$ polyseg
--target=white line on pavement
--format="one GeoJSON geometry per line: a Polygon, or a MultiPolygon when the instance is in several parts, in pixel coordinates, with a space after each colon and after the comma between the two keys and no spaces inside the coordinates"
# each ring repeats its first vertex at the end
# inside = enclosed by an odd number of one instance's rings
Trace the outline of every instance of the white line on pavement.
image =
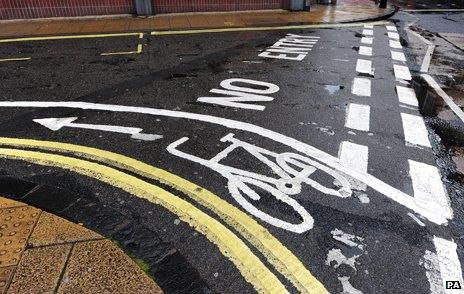
{"type": "Polygon", "coordinates": [[[373,44],[373,38],[371,37],[362,37],[361,39],[361,43],[371,45],[373,44]]]}
{"type": "Polygon", "coordinates": [[[373,30],[371,29],[364,29],[362,32],[363,35],[366,36],[372,36],[373,34],[373,30]]]}
{"type": "Polygon", "coordinates": [[[364,28],[373,29],[374,26],[372,25],[364,25],[364,28]]]}
{"type": "Polygon", "coordinates": [[[406,62],[406,58],[403,52],[391,51],[391,55],[393,60],[399,61],[406,62]]]}
{"type": "Polygon", "coordinates": [[[396,86],[397,94],[398,94],[398,98],[400,102],[408,105],[418,107],[418,101],[414,91],[412,88],[409,88],[401,86],[396,86]]]}
{"type": "MultiPolygon", "coordinates": [[[[363,172],[367,172],[368,164],[368,148],[367,146],[355,144],[347,141],[343,141],[340,145],[339,154],[340,163],[345,166],[363,172]]],[[[354,179],[350,178],[349,181],[352,185],[352,189],[364,191],[367,189],[367,185],[354,179]]]]}
{"type": "Polygon", "coordinates": [[[369,60],[362,59],[358,59],[357,61],[356,70],[359,73],[363,73],[371,75],[372,73],[372,62],[369,60]]]}
{"type": "Polygon", "coordinates": [[[408,160],[410,169],[409,172],[412,182],[414,194],[414,198],[417,205],[427,210],[431,213],[439,215],[450,219],[454,216],[450,205],[449,200],[442,182],[438,168],[434,166],[412,160],[408,160]]]}
{"type": "Polygon", "coordinates": [[[372,49],[371,47],[361,46],[359,48],[359,52],[357,52],[361,55],[370,56],[372,56],[372,49]]]}
{"type": "Polygon", "coordinates": [[[361,78],[355,77],[357,78],[354,78],[352,89],[352,93],[359,96],[371,96],[371,80],[367,78],[361,78]]]}
{"type": "Polygon", "coordinates": [[[406,31],[410,33],[418,38],[422,41],[428,46],[421,65],[421,72],[426,73],[428,72],[429,67],[431,60],[435,47],[435,45],[428,40],[426,39],[416,32],[410,29],[410,26],[413,24],[411,23],[406,27],[406,31]]]}
{"type": "Polygon", "coordinates": [[[398,41],[393,40],[389,40],[389,44],[391,48],[397,49],[401,49],[402,47],[401,43],[398,41]]]}
{"type": "Polygon", "coordinates": [[[365,105],[350,103],[347,108],[347,113],[346,118],[345,127],[362,131],[369,131],[370,119],[370,105],[365,105]]]}
{"type": "MultiPolygon", "coordinates": [[[[445,286],[446,281],[459,281],[462,288],[463,282],[463,276],[460,262],[457,253],[457,246],[455,242],[438,237],[434,236],[433,242],[435,246],[439,264],[442,281],[443,289],[446,289],[445,286]]],[[[459,290],[445,290],[445,293],[464,293],[463,289],[459,290]]]]}
{"type": "Polygon", "coordinates": [[[395,32],[387,32],[388,38],[395,40],[399,40],[399,34],[395,32]]]}
{"type": "Polygon", "coordinates": [[[397,65],[395,63],[394,68],[394,74],[397,79],[399,79],[409,81],[412,79],[411,74],[408,67],[407,66],[397,65]]]}
{"type": "Polygon", "coordinates": [[[454,101],[450,96],[446,94],[438,84],[430,75],[426,74],[421,75],[424,79],[440,96],[445,102],[461,120],[464,122],[464,113],[462,110],[454,101]]]}
{"type": "Polygon", "coordinates": [[[431,147],[430,141],[429,141],[427,129],[424,121],[422,117],[420,116],[403,113],[401,115],[403,126],[405,139],[406,143],[427,147],[431,147]]]}
{"type": "Polygon", "coordinates": [[[391,31],[396,32],[397,30],[396,26],[392,25],[387,25],[386,27],[388,31],[391,31]]]}

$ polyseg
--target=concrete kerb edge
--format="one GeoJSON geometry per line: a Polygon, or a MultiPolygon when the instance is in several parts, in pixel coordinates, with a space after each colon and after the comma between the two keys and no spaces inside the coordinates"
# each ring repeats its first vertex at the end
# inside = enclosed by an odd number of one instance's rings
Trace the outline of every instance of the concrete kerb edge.
{"type": "Polygon", "coordinates": [[[157,233],[143,225],[136,217],[123,215],[113,208],[102,204],[97,199],[93,199],[56,187],[45,185],[23,180],[3,174],[0,178],[0,196],[30,205],[82,226],[97,233],[110,240],[126,254],[166,293],[198,291],[202,293],[210,291],[208,286],[187,260],[178,250],[169,243],[163,241],[157,233]],[[63,201],[58,206],[50,207],[50,201],[56,202],[56,197],[63,201]],[[28,188],[18,193],[16,189],[23,186],[28,188]],[[176,264],[180,267],[172,268],[171,264],[176,264]],[[148,270],[140,265],[141,260],[148,270]],[[41,193],[40,190],[46,190],[48,193],[41,193]],[[179,275],[179,270],[182,270],[183,274],[179,275]],[[158,256],[152,252],[159,252],[158,256]],[[180,275],[184,280],[179,280],[180,275]],[[16,187],[9,190],[11,186],[16,187]]]}

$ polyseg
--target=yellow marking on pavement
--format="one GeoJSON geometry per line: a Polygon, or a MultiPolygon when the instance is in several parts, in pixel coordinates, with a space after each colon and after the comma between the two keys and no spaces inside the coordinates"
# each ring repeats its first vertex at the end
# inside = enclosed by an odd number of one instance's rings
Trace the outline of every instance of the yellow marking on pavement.
{"type": "Polygon", "coordinates": [[[26,61],[31,60],[31,57],[28,57],[24,58],[12,58],[0,59],[0,62],[17,61],[26,61]]]}
{"type": "Polygon", "coordinates": [[[186,201],[161,188],[118,170],[97,163],[55,154],[4,148],[0,148],[0,157],[21,160],[45,166],[51,166],[66,169],[104,182],[141,198],[162,206],[178,216],[182,220],[204,235],[213,243],[217,245],[222,254],[232,261],[246,280],[253,285],[258,292],[267,293],[288,293],[285,287],[277,278],[253,253],[241,239],[219,222],[186,201]]]}
{"type": "Polygon", "coordinates": [[[142,53],[143,48],[142,45],[143,44],[138,44],[137,49],[136,51],[120,52],[114,52],[102,53],[99,55],[104,56],[119,55],[123,55],[138,54],[142,53]]]}
{"type": "Polygon", "coordinates": [[[265,228],[247,214],[211,192],[193,183],[173,174],[124,155],[89,147],[57,142],[10,138],[0,138],[0,145],[5,145],[24,148],[30,148],[67,153],[109,165],[118,168],[127,170],[141,176],[159,181],[172,187],[187,195],[197,202],[218,215],[222,220],[235,229],[267,258],[268,262],[272,265],[302,293],[328,293],[324,287],[311,273],[298,258],[265,228]]]}
{"type": "Polygon", "coordinates": [[[248,31],[259,31],[282,30],[305,29],[321,28],[319,29],[332,28],[360,27],[367,25],[379,25],[379,26],[391,23],[387,21],[377,21],[375,22],[350,23],[330,24],[299,25],[284,26],[266,27],[258,27],[236,28],[208,29],[190,30],[168,31],[155,31],[151,32],[151,35],[161,36],[164,35],[194,34],[209,33],[235,32],[248,31]]]}
{"type": "Polygon", "coordinates": [[[99,34],[77,35],[70,35],[54,36],[32,37],[19,38],[5,39],[0,39],[0,43],[24,42],[31,41],[55,40],[57,40],[78,39],[99,38],[119,37],[128,36],[140,36],[141,33],[114,33],[112,34],[99,34]]]}

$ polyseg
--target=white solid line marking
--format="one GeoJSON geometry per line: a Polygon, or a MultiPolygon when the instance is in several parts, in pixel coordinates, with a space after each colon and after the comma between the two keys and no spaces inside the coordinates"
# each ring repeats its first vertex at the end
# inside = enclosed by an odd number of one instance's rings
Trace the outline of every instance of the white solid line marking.
{"type": "Polygon", "coordinates": [[[0,62],[15,61],[26,61],[31,60],[31,57],[27,57],[23,58],[10,58],[0,59],[0,62]]]}
{"type": "MultiPolygon", "coordinates": [[[[339,155],[340,163],[345,166],[363,172],[367,172],[368,164],[368,148],[367,146],[355,144],[347,141],[343,141],[340,146],[339,155]]],[[[350,178],[349,181],[352,185],[352,189],[364,191],[368,188],[366,184],[350,178]]]]}
{"type": "MultiPolygon", "coordinates": [[[[435,246],[439,264],[441,276],[443,284],[443,289],[445,289],[445,281],[459,281],[462,288],[463,282],[463,274],[461,266],[457,252],[457,246],[455,242],[438,237],[434,236],[433,242],[435,246]]],[[[445,290],[445,293],[463,293],[463,291],[451,290],[445,290]]]]}
{"type": "Polygon", "coordinates": [[[388,38],[395,40],[399,40],[399,34],[395,32],[387,32],[388,38]]]}
{"type": "Polygon", "coordinates": [[[373,38],[371,37],[362,37],[361,39],[361,43],[371,45],[373,44],[373,38]]]}
{"type": "Polygon", "coordinates": [[[411,74],[408,67],[407,66],[397,65],[395,63],[394,68],[394,74],[397,79],[400,79],[409,81],[412,79],[411,74]]]}
{"type": "Polygon", "coordinates": [[[373,30],[369,29],[364,29],[362,32],[363,35],[366,36],[372,36],[373,34],[373,30]]]}
{"type": "Polygon", "coordinates": [[[461,120],[464,122],[464,113],[458,105],[454,102],[453,98],[446,94],[441,88],[438,84],[430,75],[426,74],[421,75],[425,80],[440,96],[445,102],[461,120]]]}
{"type": "Polygon", "coordinates": [[[372,73],[372,62],[369,60],[362,59],[358,59],[357,61],[356,70],[359,73],[363,73],[371,75],[372,73]]]}
{"type": "Polygon", "coordinates": [[[135,113],[153,116],[161,116],[171,118],[175,118],[205,122],[225,127],[231,129],[252,133],[269,139],[287,146],[328,166],[342,173],[347,174],[356,179],[365,183],[370,187],[392,200],[425,217],[436,224],[447,224],[447,219],[441,215],[430,213],[430,211],[418,206],[415,202],[413,197],[375,177],[372,175],[347,168],[341,165],[338,158],[320,150],[313,146],[307,144],[285,135],[256,125],[240,121],[207,115],[178,111],[153,108],[122,105],[92,103],[79,101],[0,101],[0,107],[43,108],[56,108],[79,109],[90,111],[107,111],[115,113],[135,113]]]}
{"type": "Polygon", "coordinates": [[[391,48],[397,49],[401,49],[402,47],[401,43],[399,41],[389,40],[389,44],[391,48]]]}
{"type": "Polygon", "coordinates": [[[372,25],[364,25],[364,28],[372,29],[375,27],[372,25]]]}
{"type": "Polygon", "coordinates": [[[388,31],[391,31],[396,32],[397,30],[396,26],[392,25],[387,25],[386,27],[388,31]]]}
{"type": "Polygon", "coordinates": [[[359,96],[371,96],[371,80],[367,78],[360,78],[356,77],[358,78],[354,78],[352,89],[352,93],[359,96]]]}
{"type": "Polygon", "coordinates": [[[409,172],[412,182],[414,194],[414,199],[417,205],[425,209],[431,214],[439,215],[448,219],[453,218],[453,213],[450,205],[449,200],[442,182],[438,168],[434,166],[412,160],[408,160],[410,169],[409,172]]]}
{"type": "Polygon", "coordinates": [[[403,52],[391,51],[391,55],[393,60],[399,61],[406,62],[406,58],[403,52]]]}
{"type": "Polygon", "coordinates": [[[348,128],[354,129],[362,131],[369,131],[370,119],[370,107],[371,106],[351,103],[348,105],[345,126],[348,128]]]}
{"type": "Polygon", "coordinates": [[[401,86],[396,86],[396,89],[398,96],[400,102],[408,105],[418,107],[418,101],[415,93],[413,89],[401,86]]]}
{"type": "Polygon", "coordinates": [[[435,48],[435,45],[430,42],[430,41],[426,39],[416,32],[411,30],[410,27],[413,23],[410,23],[406,28],[407,31],[415,36],[424,42],[428,47],[425,55],[422,62],[421,67],[421,72],[426,73],[428,72],[429,67],[431,60],[431,58],[435,48]]]}
{"type": "Polygon", "coordinates": [[[370,56],[372,56],[372,49],[371,47],[361,46],[360,45],[358,53],[361,55],[370,56]]]}
{"type": "Polygon", "coordinates": [[[403,113],[401,115],[406,143],[427,147],[431,147],[431,145],[428,136],[428,132],[424,121],[422,117],[420,116],[403,113]]]}

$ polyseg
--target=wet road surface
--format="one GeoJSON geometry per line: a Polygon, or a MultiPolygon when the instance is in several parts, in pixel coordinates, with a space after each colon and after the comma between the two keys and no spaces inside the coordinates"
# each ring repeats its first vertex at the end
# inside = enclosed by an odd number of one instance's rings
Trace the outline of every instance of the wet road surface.
{"type": "MultiPolygon", "coordinates": [[[[299,292],[324,288],[331,293],[443,293],[442,280],[462,280],[458,255],[462,258],[462,246],[455,250],[454,236],[446,224],[454,216],[436,162],[436,151],[441,147],[434,136],[429,137],[411,88],[411,76],[396,27],[390,24],[350,28],[156,36],[149,34],[76,39],[41,40],[0,43],[0,58],[11,59],[0,63],[1,162],[2,173],[30,181],[52,185],[90,197],[125,214],[136,216],[144,226],[155,231],[184,256],[213,292],[244,293],[271,288],[299,292]],[[117,170],[128,170],[127,175],[160,187],[194,207],[184,211],[172,201],[154,197],[139,184],[133,187],[105,176],[108,171],[87,166],[76,168],[81,163],[44,155],[44,149],[51,154],[64,153],[55,148],[45,147],[38,141],[51,141],[92,147],[124,155],[183,178],[186,182],[162,179],[137,172],[138,166],[118,166],[117,170]],[[273,236],[279,246],[266,248],[261,241],[267,238],[252,232],[254,226],[273,236]],[[191,195],[209,190],[216,198],[209,204],[191,195]],[[226,231],[237,237],[241,245],[227,247],[226,231]],[[197,224],[206,219],[218,221],[218,229],[197,224]],[[230,214],[237,212],[249,227],[241,225],[230,214]],[[263,265],[254,267],[246,263],[252,256],[263,265]],[[38,142],[12,141],[5,138],[34,139],[38,142]],[[185,182],[199,186],[190,193],[185,182]],[[205,213],[196,220],[193,208],[205,213]],[[284,252],[291,254],[292,258],[282,257],[284,252]]],[[[83,154],[75,150],[65,152],[77,158],[83,154]]],[[[90,162],[99,162],[98,157],[87,157],[90,162]]]]}

